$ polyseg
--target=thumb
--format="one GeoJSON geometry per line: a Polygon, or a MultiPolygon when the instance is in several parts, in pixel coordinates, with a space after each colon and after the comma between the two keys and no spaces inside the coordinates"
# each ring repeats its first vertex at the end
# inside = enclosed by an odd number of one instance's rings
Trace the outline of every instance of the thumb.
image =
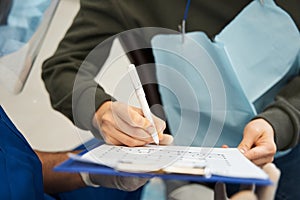
{"type": "Polygon", "coordinates": [[[238,149],[244,154],[249,151],[252,147],[255,141],[254,142],[254,137],[251,137],[247,135],[249,134],[244,134],[244,136],[242,140],[238,146],[238,149]]]}

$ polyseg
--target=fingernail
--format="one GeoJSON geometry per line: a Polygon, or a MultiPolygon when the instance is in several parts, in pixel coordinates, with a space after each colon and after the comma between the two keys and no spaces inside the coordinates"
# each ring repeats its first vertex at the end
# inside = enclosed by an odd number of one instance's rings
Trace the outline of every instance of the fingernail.
{"type": "Polygon", "coordinates": [[[242,154],[246,153],[245,152],[245,150],[243,149],[239,149],[242,154]]]}

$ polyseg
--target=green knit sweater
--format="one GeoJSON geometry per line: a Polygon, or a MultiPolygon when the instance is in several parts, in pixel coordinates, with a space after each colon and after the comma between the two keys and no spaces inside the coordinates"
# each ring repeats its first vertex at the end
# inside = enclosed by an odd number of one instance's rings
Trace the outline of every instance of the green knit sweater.
{"type": "MultiPolygon", "coordinates": [[[[183,17],[186,1],[180,0],[108,0],[104,1],[94,0],[81,0],[81,8],[64,38],[60,43],[55,54],[44,62],[42,72],[42,76],[51,99],[52,106],[57,110],[61,112],[74,122],[79,128],[95,131],[92,124],[92,119],[95,111],[103,102],[113,99],[105,90],[95,82],[94,78],[107,58],[111,45],[111,41],[107,41],[97,51],[98,56],[90,62],[82,63],[90,52],[99,44],[108,38],[121,32],[135,28],[144,27],[161,27],[176,30],[181,22],[183,17]],[[79,68],[82,64],[87,66],[79,69],[82,76],[75,76],[78,72],[79,68]],[[75,81],[79,83],[73,88],[75,81]]],[[[270,122],[275,131],[275,138],[278,149],[285,149],[293,146],[298,143],[300,130],[300,75],[289,82],[276,97],[276,101],[257,117],[263,118],[270,122]]],[[[218,33],[251,1],[247,0],[192,0],[188,16],[187,31],[203,31],[211,38],[218,33]]],[[[276,2],[290,14],[296,23],[299,30],[300,20],[299,4],[298,0],[283,0],[276,2]]]]}

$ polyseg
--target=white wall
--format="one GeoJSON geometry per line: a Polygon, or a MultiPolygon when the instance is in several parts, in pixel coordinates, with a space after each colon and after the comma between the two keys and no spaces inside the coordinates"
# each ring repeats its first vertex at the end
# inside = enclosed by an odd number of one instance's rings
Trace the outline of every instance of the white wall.
{"type": "Polygon", "coordinates": [[[24,135],[32,146],[35,148],[43,150],[61,150],[71,148],[81,142],[76,133],[76,130],[69,120],[51,108],[48,94],[44,87],[41,77],[41,63],[54,52],[60,40],[63,36],[69,26],[79,7],[78,0],[62,0],[59,5],[53,20],[35,62],[29,75],[28,79],[22,92],[18,94],[12,94],[7,89],[0,85],[0,103],[10,117],[18,128],[24,135]]]}
{"type": "Polygon", "coordinates": [[[70,121],[60,114],[52,109],[50,104],[49,97],[41,78],[41,66],[43,61],[51,55],[53,54],[59,42],[66,32],[79,8],[79,0],[61,0],[59,4],[54,17],[50,26],[39,53],[32,68],[27,81],[22,91],[18,94],[12,94],[7,89],[0,85],[1,96],[0,97],[0,103],[15,124],[33,147],[42,150],[62,150],[71,148],[81,143],[81,140],[76,133],[76,130],[73,126],[70,121]]]}
{"type": "MultiPolygon", "coordinates": [[[[0,103],[14,123],[23,134],[32,146],[34,148],[48,151],[67,150],[72,148],[91,138],[92,138],[92,133],[77,129],[67,118],[58,112],[52,109],[47,91],[41,78],[41,67],[44,60],[53,54],[56,49],[58,44],[71,24],[73,19],[79,8],[79,0],[61,0],[40,50],[38,55],[23,89],[19,94],[12,94],[7,89],[0,85],[0,103]]],[[[109,57],[103,69],[96,79],[105,88],[108,93],[112,94],[119,100],[128,102],[132,104],[137,105],[136,97],[132,93],[133,89],[128,78],[129,77],[125,77],[125,81],[129,83],[122,86],[122,91],[117,94],[113,94],[116,88],[120,89],[118,84],[120,80],[124,81],[124,76],[126,74],[129,61],[125,57],[122,49],[118,41],[115,41],[109,57]]]]}

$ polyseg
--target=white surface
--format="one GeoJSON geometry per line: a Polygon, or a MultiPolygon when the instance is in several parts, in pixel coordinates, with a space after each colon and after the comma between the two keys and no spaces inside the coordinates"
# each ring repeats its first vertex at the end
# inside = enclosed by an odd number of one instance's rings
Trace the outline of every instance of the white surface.
{"type": "MultiPolygon", "coordinates": [[[[59,4],[52,22],[40,50],[38,55],[23,89],[20,94],[12,94],[4,87],[0,85],[0,103],[14,123],[26,138],[33,148],[41,150],[50,151],[68,150],[93,137],[90,132],[79,130],[64,116],[52,108],[50,102],[49,95],[46,90],[43,82],[41,78],[41,68],[43,61],[52,55],[55,51],[60,41],[71,24],[79,8],[79,0],[60,0],[59,4]]],[[[134,94],[127,72],[127,67],[129,63],[117,39],[114,44],[109,57],[103,68],[99,74],[95,79],[105,88],[107,92],[111,94],[117,99],[134,105],[138,105],[137,100],[134,94]]]]}
{"type": "Polygon", "coordinates": [[[72,148],[81,143],[82,138],[78,136],[76,129],[68,119],[61,114],[53,110],[51,107],[48,94],[41,79],[41,65],[44,60],[53,54],[59,42],[66,32],[79,8],[79,0],[61,0],[57,9],[56,13],[34,64],[23,90],[20,94],[13,94],[0,85],[0,103],[15,124],[33,147],[42,150],[64,150],[72,148]]]}
{"type": "Polygon", "coordinates": [[[128,73],[128,67],[130,62],[125,54],[123,49],[118,39],[116,39],[113,44],[110,54],[106,62],[99,73],[95,79],[105,90],[108,93],[118,100],[137,107],[140,107],[139,103],[137,98],[128,73]]]}

